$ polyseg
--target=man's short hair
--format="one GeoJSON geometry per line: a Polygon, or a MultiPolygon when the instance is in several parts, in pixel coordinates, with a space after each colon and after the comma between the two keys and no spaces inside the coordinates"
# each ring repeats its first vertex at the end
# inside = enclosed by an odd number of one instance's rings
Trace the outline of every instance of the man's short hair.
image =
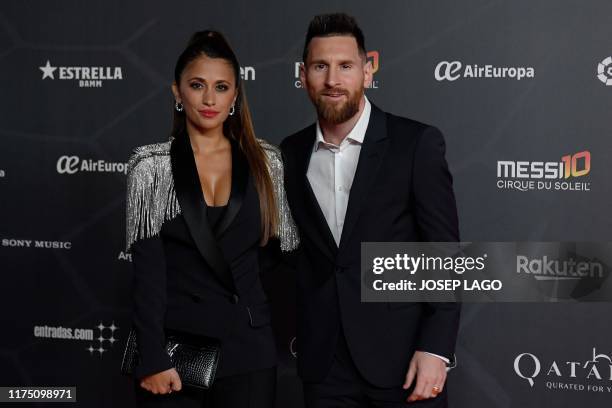
{"type": "Polygon", "coordinates": [[[306,36],[302,59],[305,63],[308,55],[308,46],[312,39],[316,37],[345,36],[350,36],[354,37],[357,43],[358,49],[361,56],[366,59],[365,39],[362,31],[356,22],[355,18],[344,13],[333,13],[331,14],[323,14],[315,16],[310,22],[306,36]]]}

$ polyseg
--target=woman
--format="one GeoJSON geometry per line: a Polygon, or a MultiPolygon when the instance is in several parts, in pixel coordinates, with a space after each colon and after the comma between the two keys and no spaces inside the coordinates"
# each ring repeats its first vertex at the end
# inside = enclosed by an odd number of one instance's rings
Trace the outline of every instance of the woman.
{"type": "Polygon", "coordinates": [[[141,406],[153,405],[222,407],[273,406],[276,383],[276,351],[270,320],[270,308],[259,277],[260,249],[273,237],[279,238],[281,250],[290,251],[298,245],[297,232],[289,211],[283,186],[283,170],[279,149],[255,137],[236,57],[221,33],[204,30],[193,35],[177,62],[172,86],[175,102],[173,131],[169,142],[143,146],[136,149],[129,162],[127,213],[127,246],[131,248],[134,271],[134,327],[136,331],[140,363],[134,370],[137,400],[141,406]],[[164,347],[164,328],[170,328],[218,339],[221,344],[221,356],[213,386],[207,391],[184,387],[164,347]]]}

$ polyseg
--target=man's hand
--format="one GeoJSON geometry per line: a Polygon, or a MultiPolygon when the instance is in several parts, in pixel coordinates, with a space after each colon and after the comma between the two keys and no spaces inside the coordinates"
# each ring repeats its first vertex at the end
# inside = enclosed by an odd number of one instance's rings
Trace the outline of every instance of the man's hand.
{"type": "Polygon", "coordinates": [[[155,394],[167,394],[173,391],[180,391],[182,387],[182,384],[179,376],[175,368],[170,368],[170,369],[154,374],[142,378],[140,385],[143,388],[155,394]]]}
{"type": "Polygon", "coordinates": [[[446,366],[443,360],[437,357],[421,351],[416,351],[413,356],[410,363],[403,389],[408,389],[416,377],[416,385],[413,391],[406,401],[410,402],[436,397],[442,390],[444,386],[446,378],[446,366]],[[433,389],[437,386],[437,392],[433,389]]]}

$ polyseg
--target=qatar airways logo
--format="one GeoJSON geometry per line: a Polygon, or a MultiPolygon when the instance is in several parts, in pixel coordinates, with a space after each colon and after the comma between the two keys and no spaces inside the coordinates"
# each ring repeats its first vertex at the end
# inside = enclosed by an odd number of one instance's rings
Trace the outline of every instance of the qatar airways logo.
{"type": "Polygon", "coordinates": [[[123,80],[123,74],[122,67],[118,66],[53,66],[48,59],[45,65],[38,67],[42,72],[42,80],[50,79],[51,80],[70,80],[77,81],[79,87],[84,88],[102,88],[104,81],[112,80],[123,80]]]}
{"type": "Polygon", "coordinates": [[[535,190],[576,191],[590,191],[590,181],[578,181],[574,179],[582,179],[591,172],[591,153],[587,151],[582,151],[578,153],[562,156],[560,161],[521,161],[505,160],[497,161],[497,189],[525,191],[535,190]]]}
{"type": "Polygon", "coordinates": [[[573,391],[594,393],[612,393],[612,354],[598,353],[593,346],[592,353],[586,361],[578,359],[566,360],[545,360],[533,353],[522,353],[516,356],[513,363],[514,373],[532,388],[542,383],[547,389],[555,391],[573,391]]]}
{"type": "Polygon", "coordinates": [[[128,167],[127,163],[117,162],[109,162],[102,160],[82,159],[77,156],[70,156],[64,155],[59,158],[56,165],[56,169],[59,174],[65,174],[72,175],[78,172],[91,172],[114,173],[122,173],[127,174],[128,167]]]}
{"type": "Polygon", "coordinates": [[[441,61],[436,66],[434,70],[434,78],[438,81],[447,81],[452,82],[461,79],[512,79],[520,81],[525,78],[534,78],[535,72],[534,67],[500,67],[489,65],[465,64],[459,61],[441,61]]]}

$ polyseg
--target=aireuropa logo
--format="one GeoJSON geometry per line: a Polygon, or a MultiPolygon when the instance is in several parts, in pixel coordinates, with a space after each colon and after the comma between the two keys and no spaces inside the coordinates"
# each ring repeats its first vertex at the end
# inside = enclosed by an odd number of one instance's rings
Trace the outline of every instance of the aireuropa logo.
{"type": "Polygon", "coordinates": [[[515,358],[513,364],[515,374],[526,382],[532,388],[538,386],[542,379],[545,387],[549,390],[558,391],[563,390],[596,393],[612,393],[612,360],[611,355],[600,353],[593,346],[592,357],[585,361],[577,360],[559,361],[555,359],[542,361],[538,356],[532,353],[520,353],[515,358]]]}
{"type": "Polygon", "coordinates": [[[436,66],[434,70],[434,78],[438,81],[447,81],[452,82],[461,79],[513,79],[519,81],[525,78],[534,78],[536,70],[532,67],[499,67],[488,64],[483,66],[475,64],[464,64],[460,61],[440,61],[436,66]]]}
{"type": "Polygon", "coordinates": [[[519,161],[505,160],[497,161],[497,189],[522,191],[539,190],[572,191],[590,191],[591,183],[587,181],[573,181],[568,179],[581,178],[588,175],[591,169],[591,153],[587,151],[582,151],[577,153],[563,156],[560,161],[519,161]]]}
{"type": "Polygon", "coordinates": [[[82,159],[75,155],[71,156],[64,155],[59,157],[56,165],[56,169],[59,174],[66,174],[71,175],[80,172],[104,172],[102,173],[117,172],[127,174],[127,163],[117,162],[109,162],[102,160],[82,159]]]}
{"type": "MultiPolygon", "coordinates": [[[[380,58],[380,53],[376,49],[371,51],[367,52],[367,59],[371,64],[373,69],[372,72],[373,75],[379,71],[381,63],[380,58]]],[[[300,68],[303,63],[300,61],[294,63],[294,88],[302,88],[303,86],[300,79],[300,68]]],[[[380,81],[373,79],[368,89],[378,89],[380,85],[380,81]]]]}
{"type": "Polygon", "coordinates": [[[252,66],[248,66],[242,67],[241,65],[240,70],[240,76],[242,80],[249,81],[253,81],[255,80],[256,72],[254,67],[252,66]]]}
{"type": "Polygon", "coordinates": [[[59,340],[71,340],[88,342],[86,349],[92,355],[96,353],[101,356],[105,352],[109,350],[118,339],[114,337],[115,331],[119,329],[113,322],[107,326],[101,320],[98,325],[93,328],[74,328],[59,326],[38,325],[33,327],[33,333],[35,338],[43,338],[59,340]]]}
{"type": "Polygon", "coordinates": [[[103,86],[103,81],[114,80],[123,80],[123,74],[122,67],[118,66],[52,66],[48,59],[45,65],[38,68],[42,71],[42,80],[48,79],[55,80],[71,80],[78,81],[79,87],[86,88],[99,88],[103,86]],[[57,70],[57,79],[56,77],[57,70]]]}
{"type": "Polygon", "coordinates": [[[609,56],[599,63],[597,67],[597,78],[607,86],[612,86],[612,57],[609,56]]]}

